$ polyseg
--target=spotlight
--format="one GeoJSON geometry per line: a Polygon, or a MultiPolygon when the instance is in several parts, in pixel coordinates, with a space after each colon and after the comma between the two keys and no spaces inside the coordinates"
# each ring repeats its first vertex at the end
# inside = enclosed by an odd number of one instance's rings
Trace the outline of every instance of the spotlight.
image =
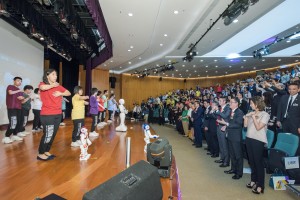
{"type": "Polygon", "coordinates": [[[78,39],[78,34],[74,25],[71,25],[70,31],[71,35],[71,39],[72,38],[76,40],[78,39]]]}
{"type": "MultiPolygon", "coordinates": [[[[247,0],[238,0],[228,8],[224,13],[222,17],[224,19],[224,23],[226,26],[231,24],[241,13],[245,13],[248,9],[249,7],[249,1],[247,0]]],[[[259,0],[256,0],[252,1],[256,3],[259,0]]]]}

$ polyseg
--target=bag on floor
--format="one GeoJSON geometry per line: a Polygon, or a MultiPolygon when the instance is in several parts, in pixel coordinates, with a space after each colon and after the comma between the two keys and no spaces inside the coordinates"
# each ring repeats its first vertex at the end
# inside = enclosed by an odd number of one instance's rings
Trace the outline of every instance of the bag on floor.
{"type": "Polygon", "coordinates": [[[275,190],[284,190],[286,189],[285,186],[288,182],[288,176],[287,176],[279,170],[277,168],[271,176],[269,182],[269,186],[275,190]]]}

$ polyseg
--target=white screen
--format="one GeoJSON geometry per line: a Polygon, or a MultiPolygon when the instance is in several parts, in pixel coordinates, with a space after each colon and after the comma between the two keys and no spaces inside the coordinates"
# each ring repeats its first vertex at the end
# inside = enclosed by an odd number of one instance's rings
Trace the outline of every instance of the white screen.
{"type": "MultiPolygon", "coordinates": [[[[23,78],[22,84],[19,88],[23,90],[24,85],[32,85],[34,89],[37,87],[39,82],[42,80],[44,61],[44,47],[35,41],[29,38],[24,34],[1,19],[0,20],[0,114],[0,125],[8,124],[7,112],[6,103],[6,89],[8,85],[13,85],[13,79],[15,76],[19,76],[23,78]]],[[[29,119],[32,120],[33,118],[32,111],[30,111],[30,115],[29,119]]]]}

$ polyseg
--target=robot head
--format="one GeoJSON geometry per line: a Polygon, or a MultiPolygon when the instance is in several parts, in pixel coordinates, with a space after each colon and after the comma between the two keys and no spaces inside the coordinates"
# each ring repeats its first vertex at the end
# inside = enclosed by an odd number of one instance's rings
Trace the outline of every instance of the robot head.
{"type": "Polygon", "coordinates": [[[88,132],[88,130],[84,125],[81,129],[81,133],[87,134],[88,132]]]}
{"type": "Polygon", "coordinates": [[[124,105],[125,104],[125,100],[124,99],[120,99],[119,102],[120,105],[124,105]]]}
{"type": "Polygon", "coordinates": [[[147,130],[151,129],[149,128],[151,127],[147,124],[143,124],[142,127],[144,131],[147,130]]]}

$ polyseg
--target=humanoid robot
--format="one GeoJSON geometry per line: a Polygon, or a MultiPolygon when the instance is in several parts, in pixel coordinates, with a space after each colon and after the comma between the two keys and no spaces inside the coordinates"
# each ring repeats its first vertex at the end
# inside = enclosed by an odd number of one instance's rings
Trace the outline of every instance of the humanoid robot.
{"type": "Polygon", "coordinates": [[[91,154],[89,154],[87,153],[88,149],[88,145],[89,147],[92,143],[89,138],[88,135],[88,131],[86,127],[82,127],[81,130],[80,139],[82,144],[80,146],[81,152],[80,157],[80,161],[84,160],[88,160],[89,159],[91,154]]]}
{"type": "Polygon", "coordinates": [[[144,139],[145,143],[146,143],[144,147],[144,151],[146,154],[147,150],[147,144],[151,143],[150,142],[150,139],[156,138],[155,139],[159,137],[159,135],[152,135],[150,131],[150,126],[147,124],[143,124],[142,127],[144,131],[145,138],[144,139]]]}
{"type": "Polygon", "coordinates": [[[120,99],[119,102],[120,119],[120,123],[118,127],[116,127],[116,131],[125,132],[127,131],[127,126],[125,124],[125,116],[128,112],[125,107],[124,105],[125,103],[124,99],[120,99]]]}

